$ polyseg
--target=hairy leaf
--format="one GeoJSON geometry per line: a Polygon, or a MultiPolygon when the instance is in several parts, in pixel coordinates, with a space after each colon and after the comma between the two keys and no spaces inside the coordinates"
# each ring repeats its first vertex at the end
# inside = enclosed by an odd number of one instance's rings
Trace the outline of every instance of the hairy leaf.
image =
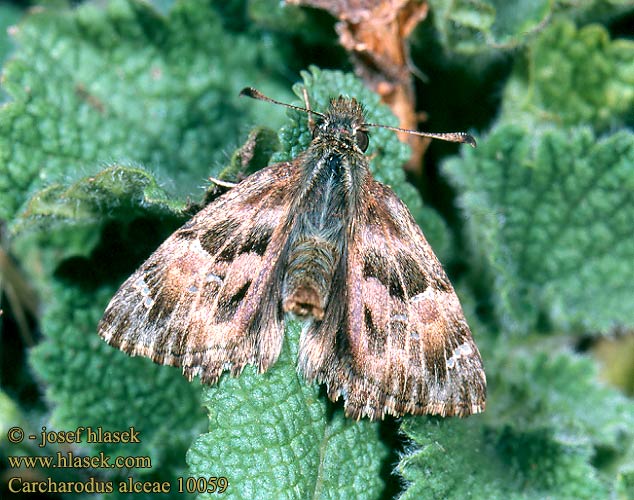
{"type": "Polygon", "coordinates": [[[564,130],[550,128],[529,130],[516,125],[500,125],[476,151],[467,151],[463,159],[447,162],[445,170],[460,193],[460,203],[467,218],[469,239],[493,280],[494,304],[502,327],[516,334],[536,325],[542,313],[558,327],[567,330],[581,328],[585,331],[607,331],[619,325],[634,326],[634,234],[631,230],[634,208],[632,197],[634,190],[634,135],[622,131],[598,140],[588,128],[564,130]]]}
{"type": "MultiPolygon", "coordinates": [[[[515,48],[530,42],[546,25],[556,19],[571,18],[587,22],[595,20],[607,20],[616,18],[634,7],[631,0],[595,0],[579,2],[568,0],[537,0],[533,1],[519,0],[506,1],[494,0],[430,0],[434,23],[444,46],[459,53],[468,54],[479,54],[498,50],[515,48]]],[[[557,54],[555,49],[550,55],[557,54]]]]}
{"type": "MultiPolygon", "coordinates": [[[[28,195],[48,184],[95,173],[107,162],[139,163],[164,174],[169,171],[169,177],[181,194],[191,192],[209,171],[211,165],[236,143],[239,126],[249,109],[243,101],[237,102],[239,89],[257,77],[259,67],[255,62],[264,47],[224,31],[213,7],[203,0],[192,0],[176,3],[167,17],[160,16],[149,4],[132,0],[113,0],[104,8],[88,3],[71,12],[65,9],[44,9],[27,17],[15,33],[19,49],[5,69],[4,86],[13,101],[0,110],[0,217],[7,218],[17,211],[28,195]]],[[[270,110],[273,121],[279,111],[270,110]]]]}
{"type": "Polygon", "coordinates": [[[486,413],[466,421],[407,418],[401,427],[416,447],[401,460],[399,471],[410,484],[403,498],[438,499],[482,498],[493,499],[585,499],[608,498],[627,483],[629,475],[615,476],[613,470],[631,463],[626,456],[634,438],[634,404],[613,390],[596,384],[596,370],[591,361],[563,352],[554,353],[510,343],[496,349],[512,354],[489,361],[489,384],[492,389],[486,413]]]}
{"type": "Polygon", "coordinates": [[[590,25],[577,30],[571,21],[566,20],[554,23],[541,33],[528,50],[527,67],[518,65],[507,85],[502,120],[518,123],[549,121],[558,125],[571,126],[583,124],[594,126],[597,131],[616,127],[634,119],[634,42],[624,39],[611,40],[606,29],[599,25],[590,25]]]}
{"type": "Polygon", "coordinates": [[[552,14],[553,2],[546,0],[540,0],[532,2],[517,0],[506,2],[501,2],[493,0],[431,0],[430,4],[433,10],[435,24],[444,44],[459,52],[472,53],[503,47],[509,48],[521,44],[531,33],[536,31],[545,20],[552,14]]]}
{"type": "MultiPolygon", "coordinates": [[[[275,365],[265,374],[260,374],[250,366],[236,379],[225,375],[217,386],[204,389],[203,401],[209,412],[209,432],[199,437],[189,451],[187,458],[192,476],[223,476],[229,479],[230,487],[224,494],[228,498],[282,498],[293,499],[378,498],[384,485],[379,474],[388,451],[379,439],[379,424],[366,421],[358,422],[345,418],[340,408],[334,409],[316,385],[308,385],[297,373],[296,361],[301,323],[294,323],[287,327],[283,351],[275,365]]],[[[214,498],[212,493],[200,498],[214,498]]]]}

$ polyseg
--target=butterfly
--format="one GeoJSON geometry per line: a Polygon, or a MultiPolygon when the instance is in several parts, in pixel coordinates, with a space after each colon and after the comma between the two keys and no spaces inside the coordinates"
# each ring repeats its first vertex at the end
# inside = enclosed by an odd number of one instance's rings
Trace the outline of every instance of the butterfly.
{"type": "MultiPolygon", "coordinates": [[[[325,384],[332,402],[342,397],[345,414],[352,418],[382,419],[385,415],[426,414],[465,416],[485,410],[486,380],[480,355],[451,282],[406,206],[389,187],[373,179],[366,154],[369,127],[399,128],[367,123],[360,102],[342,97],[334,98],[324,113],[278,102],[249,87],[240,94],[308,112],[314,137],[307,149],[291,161],[273,164],[248,177],[207,206],[175,232],[123,283],[109,304],[97,329],[106,342],[129,354],[145,356],[160,364],[179,366],[189,380],[198,375],[203,383],[214,384],[225,370],[237,377],[248,363],[264,372],[276,362],[282,347],[286,317],[304,320],[298,352],[298,369],[307,381],[325,384]]],[[[476,145],[472,137],[465,133],[431,134],[409,131],[416,134],[476,145]]]]}

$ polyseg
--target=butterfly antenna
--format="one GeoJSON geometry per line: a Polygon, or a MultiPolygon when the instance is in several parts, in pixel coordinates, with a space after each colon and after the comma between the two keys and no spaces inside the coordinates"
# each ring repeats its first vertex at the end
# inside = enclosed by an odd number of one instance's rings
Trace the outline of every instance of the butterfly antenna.
{"type": "Polygon", "coordinates": [[[292,109],[305,112],[309,114],[313,114],[319,116],[322,118],[326,117],[323,114],[310,109],[293,105],[278,101],[267,96],[266,96],[259,91],[254,88],[250,87],[245,87],[240,91],[239,96],[246,96],[255,99],[283,106],[292,109]]]}
{"type": "Polygon", "coordinates": [[[380,124],[366,123],[366,127],[372,127],[383,128],[399,132],[402,132],[423,137],[442,140],[450,142],[465,143],[475,148],[476,146],[476,142],[473,136],[467,133],[463,132],[435,133],[427,132],[423,132],[380,124]]]}

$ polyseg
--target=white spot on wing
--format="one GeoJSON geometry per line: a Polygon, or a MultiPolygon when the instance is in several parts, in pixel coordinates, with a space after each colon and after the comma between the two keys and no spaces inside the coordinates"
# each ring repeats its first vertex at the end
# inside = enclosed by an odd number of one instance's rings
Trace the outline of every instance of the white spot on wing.
{"type": "Polygon", "coordinates": [[[456,367],[457,363],[460,358],[465,358],[469,356],[473,353],[473,349],[470,344],[465,342],[454,349],[451,357],[446,360],[446,364],[448,369],[452,369],[456,367]]]}
{"type": "Polygon", "coordinates": [[[465,356],[465,357],[471,354],[472,354],[473,350],[470,344],[466,343],[463,343],[455,350],[458,351],[460,355],[465,356]]]}
{"type": "Polygon", "coordinates": [[[155,302],[150,295],[151,291],[144,278],[140,277],[141,278],[137,279],[133,286],[140,293],[143,298],[142,303],[148,310],[153,306],[155,302]]]}
{"type": "Polygon", "coordinates": [[[207,283],[214,282],[215,282],[220,285],[224,282],[223,281],[221,277],[211,272],[207,273],[207,274],[205,278],[207,283]]]}
{"type": "Polygon", "coordinates": [[[151,292],[149,287],[143,277],[140,277],[134,284],[134,288],[135,288],[144,296],[149,296],[151,292]]]}
{"type": "Polygon", "coordinates": [[[418,294],[410,298],[410,302],[414,303],[419,302],[423,300],[429,300],[433,297],[434,293],[434,291],[429,287],[427,287],[424,292],[418,294]]]}

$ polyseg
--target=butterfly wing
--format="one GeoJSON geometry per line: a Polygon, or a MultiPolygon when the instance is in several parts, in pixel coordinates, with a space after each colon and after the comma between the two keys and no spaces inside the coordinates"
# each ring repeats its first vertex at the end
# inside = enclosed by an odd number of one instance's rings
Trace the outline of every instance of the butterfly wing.
{"type": "Polygon", "coordinates": [[[230,369],[236,375],[248,364],[255,364],[263,372],[278,358],[283,338],[283,314],[280,304],[278,281],[279,260],[284,241],[283,221],[289,205],[289,183],[294,173],[291,163],[279,163],[257,172],[205,208],[167,239],[121,287],[109,304],[99,325],[99,334],[110,344],[132,355],[147,356],[157,363],[182,367],[189,380],[198,374],[205,383],[215,383],[223,370],[230,369]]]}
{"type": "Polygon", "coordinates": [[[330,297],[344,299],[329,301],[323,321],[313,323],[303,335],[300,345],[300,369],[308,379],[327,383],[329,397],[334,401],[343,395],[346,414],[354,418],[381,418],[387,413],[398,417],[406,413],[467,416],[485,410],[486,381],[481,358],[463,314],[458,298],[442,267],[409,211],[389,187],[371,179],[360,192],[362,197],[356,205],[357,215],[349,224],[347,246],[334,279],[330,297]]]}

